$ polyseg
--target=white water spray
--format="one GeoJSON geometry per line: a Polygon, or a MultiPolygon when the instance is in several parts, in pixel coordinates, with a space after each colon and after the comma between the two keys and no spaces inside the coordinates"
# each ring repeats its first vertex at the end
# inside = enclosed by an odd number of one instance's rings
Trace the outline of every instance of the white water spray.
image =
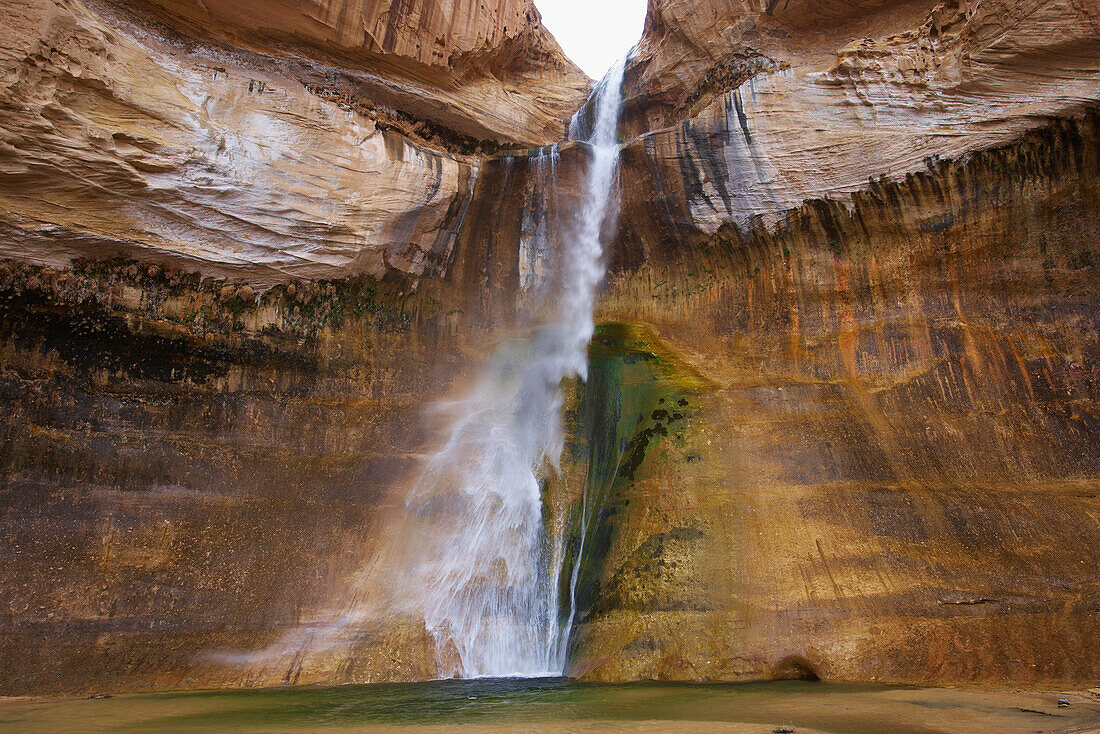
{"type": "MultiPolygon", "coordinates": [[[[617,212],[611,205],[619,154],[617,132],[625,58],[607,73],[588,103],[593,122],[584,138],[591,148],[581,206],[567,215],[544,205],[546,221],[527,227],[533,233],[555,230],[562,245],[560,273],[550,297],[550,319],[494,354],[470,395],[452,407],[455,413],[446,444],[430,461],[409,503],[417,562],[402,580],[406,611],[423,614],[425,626],[436,640],[440,675],[465,677],[562,674],[569,629],[559,621],[558,576],[562,566],[563,537],[551,537],[544,519],[540,477],[550,466],[556,468],[563,448],[561,380],[574,376],[587,377],[587,346],[594,332],[593,311],[596,289],[604,274],[600,234],[617,212]]],[[[582,125],[580,112],[570,127],[575,140],[582,125]]],[[[550,152],[551,176],[556,172],[557,149],[550,152]]]]}

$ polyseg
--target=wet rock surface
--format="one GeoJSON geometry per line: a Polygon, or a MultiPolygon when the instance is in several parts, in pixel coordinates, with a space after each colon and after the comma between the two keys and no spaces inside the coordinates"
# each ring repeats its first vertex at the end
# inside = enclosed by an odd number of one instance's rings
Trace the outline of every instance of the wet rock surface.
{"type": "MultiPolygon", "coordinates": [[[[570,673],[598,680],[804,678],[1010,685],[1089,682],[1100,676],[1097,394],[1100,212],[1096,10],[1093,3],[768,3],[736,8],[700,0],[654,0],[643,44],[628,70],[619,228],[608,234],[608,270],[589,385],[575,389],[565,473],[547,484],[552,502],[575,502],[588,475],[599,498],[580,571],[570,673]]],[[[545,203],[544,150],[521,149],[554,140],[586,88],[522,2],[506,2],[486,15],[469,3],[256,5],[148,0],[130,5],[22,0],[0,9],[0,60],[7,84],[0,98],[0,638],[6,660],[0,692],[13,694],[428,678],[435,670],[426,633],[408,621],[352,626],[308,657],[312,625],[364,596],[363,571],[386,560],[385,540],[410,478],[441,430],[427,406],[460,393],[479,361],[527,308],[539,260],[529,222],[545,203]],[[212,659],[206,652],[254,651],[290,638],[285,655],[212,659]]],[[[577,197],[589,149],[564,143],[554,178],[561,197],[577,197]]]]}
{"type": "Polygon", "coordinates": [[[710,387],[694,399],[681,448],[645,457],[608,532],[631,540],[602,559],[608,580],[648,567],[640,583],[652,592],[662,588],[663,568],[638,564],[659,547],[692,578],[684,608],[639,608],[627,597],[611,594],[592,604],[574,670],[602,681],[629,678],[718,679],[788,676],[791,656],[821,678],[1015,683],[1089,679],[1097,675],[1095,566],[1097,477],[1097,273],[1097,119],[1093,116],[1048,127],[1011,146],[864,190],[849,200],[809,201],[774,229],[726,227],[711,237],[691,228],[686,208],[666,181],[664,209],[649,206],[653,190],[628,192],[613,274],[600,314],[617,322],[642,322],[710,387]],[[704,534],[687,546],[658,542],[681,527],[698,527],[704,534]]]}

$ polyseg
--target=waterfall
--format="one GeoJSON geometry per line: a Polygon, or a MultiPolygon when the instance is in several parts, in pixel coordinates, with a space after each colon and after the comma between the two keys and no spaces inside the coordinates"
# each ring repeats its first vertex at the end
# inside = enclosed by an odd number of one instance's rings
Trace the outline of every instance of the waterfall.
{"type": "MultiPolygon", "coordinates": [[[[571,136],[591,146],[581,203],[567,214],[551,206],[541,206],[542,216],[553,221],[526,223],[525,230],[540,238],[549,230],[558,232],[560,273],[547,295],[549,319],[532,327],[526,336],[505,344],[489,359],[469,395],[450,406],[452,420],[446,444],[427,462],[422,478],[407,502],[412,523],[407,537],[416,560],[399,583],[403,586],[406,610],[421,615],[435,642],[440,675],[464,677],[561,675],[569,629],[560,622],[558,592],[563,550],[563,527],[550,530],[545,519],[540,478],[557,465],[562,451],[562,379],[587,376],[587,347],[594,330],[593,312],[596,289],[604,274],[600,234],[618,209],[611,206],[619,153],[617,132],[625,58],[607,73],[570,126],[571,136]]],[[[539,153],[539,186],[548,164],[552,187],[559,153],[556,147],[539,153]]]]}

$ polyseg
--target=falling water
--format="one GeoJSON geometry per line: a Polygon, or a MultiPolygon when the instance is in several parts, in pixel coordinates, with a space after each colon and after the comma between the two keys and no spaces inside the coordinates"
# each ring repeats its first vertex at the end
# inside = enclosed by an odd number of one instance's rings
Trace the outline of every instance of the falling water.
{"type": "MultiPolygon", "coordinates": [[[[562,379],[587,374],[587,346],[594,332],[593,309],[596,288],[603,276],[601,230],[617,212],[610,206],[618,161],[618,125],[625,58],[606,74],[586,107],[592,123],[585,125],[579,112],[570,132],[591,145],[582,205],[567,215],[544,205],[543,216],[557,220],[530,223],[524,228],[538,234],[554,229],[561,244],[560,274],[551,293],[550,320],[531,329],[529,334],[502,347],[489,361],[469,396],[452,406],[453,418],[447,442],[431,460],[409,502],[410,514],[418,521],[414,540],[418,561],[401,583],[409,591],[408,608],[422,614],[426,627],[435,639],[440,674],[460,677],[561,675],[569,627],[559,621],[558,575],[562,566],[562,538],[548,531],[544,516],[540,478],[557,465],[562,451],[562,379]]],[[[555,175],[558,150],[540,151],[555,175]]]]}

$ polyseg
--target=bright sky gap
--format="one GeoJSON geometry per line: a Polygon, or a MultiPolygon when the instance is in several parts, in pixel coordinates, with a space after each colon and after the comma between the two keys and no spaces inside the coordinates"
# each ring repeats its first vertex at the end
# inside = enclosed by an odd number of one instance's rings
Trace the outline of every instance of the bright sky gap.
{"type": "Polygon", "coordinates": [[[589,76],[597,80],[638,41],[642,33],[646,12],[647,0],[534,0],[542,16],[544,24],[555,37],[567,55],[589,76]]]}

